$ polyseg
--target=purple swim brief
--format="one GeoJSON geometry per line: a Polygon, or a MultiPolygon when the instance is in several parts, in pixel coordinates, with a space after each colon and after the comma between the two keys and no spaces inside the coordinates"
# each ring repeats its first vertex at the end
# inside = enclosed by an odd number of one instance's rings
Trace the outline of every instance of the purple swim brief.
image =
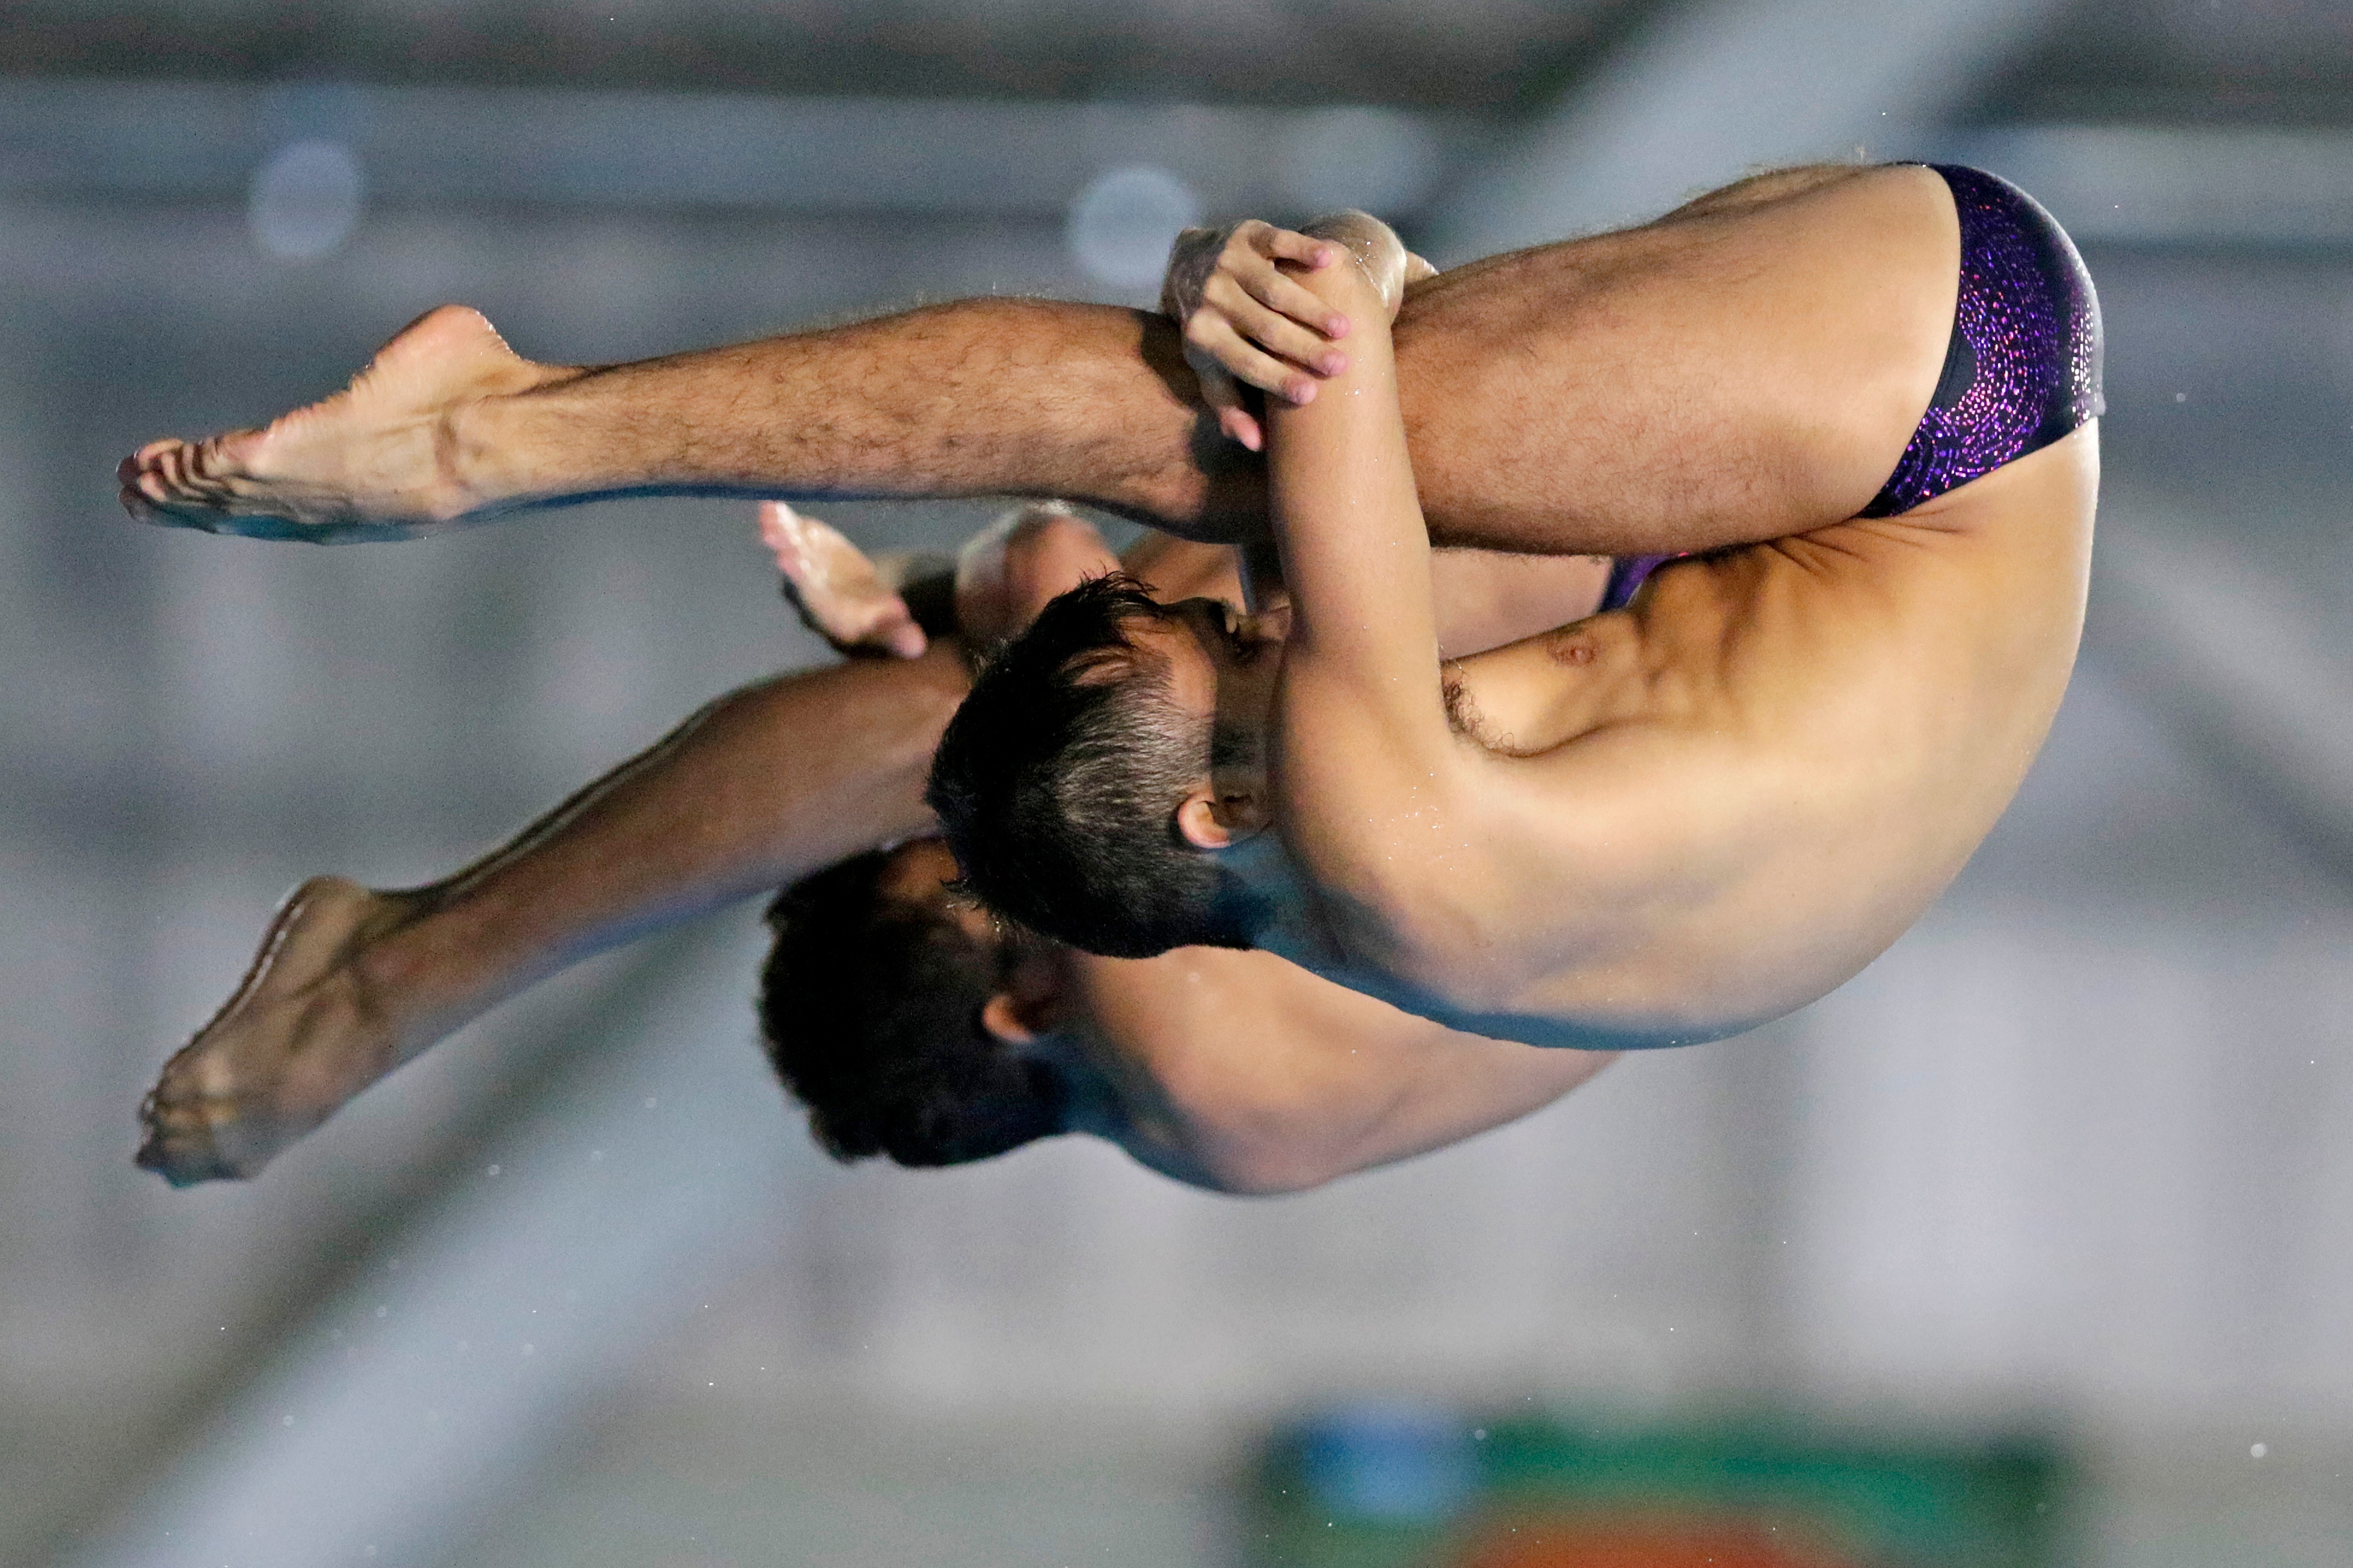
{"type": "MultiPolygon", "coordinates": [[[[1859,515],[1874,518],[1897,515],[2057,441],[2104,413],[2102,321],[2092,279],[2072,241],[2041,204],[2000,177],[1962,166],[1929,165],[1945,179],[1955,198],[1960,223],[1960,266],[1954,322],[1944,367],[1928,407],[1885,485],[1859,515]]],[[[1600,608],[1621,608],[1668,554],[1618,557],[1600,608]]]]}

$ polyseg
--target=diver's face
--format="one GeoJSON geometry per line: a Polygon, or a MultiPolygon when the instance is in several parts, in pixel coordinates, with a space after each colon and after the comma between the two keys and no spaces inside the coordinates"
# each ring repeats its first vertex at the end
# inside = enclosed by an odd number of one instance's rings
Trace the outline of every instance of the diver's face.
{"type": "Polygon", "coordinates": [[[1286,615],[1246,616],[1223,600],[1194,597],[1170,606],[1171,616],[1153,647],[1169,662],[1171,699],[1188,713],[1211,716],[1222,751],[1260,759],[1265,752],[1281,667],[1286,615]]]}
{"type": "Polygon", "coordinates": [[[958,879],[960,869],[943,838],[923,837],[905,842],[892,852],[880,879],[880,891],[887,900],[916,909],[947,913],[974,940],[993,950],[1000,940],[995,925],[986,911],[968,900],[951,899],[946,886],[958,879]]]}
{"type": "Polygon", "coordinates": [[[1001,967],[1000,987],[984,1003],[978,1022],[991,1035],[1008,1046],[1029,1046],[1060,1026],[1070,988],[1067,951],[1042,939],[1028,938],[1012,946],[988,913],[971,900],[951,896],[946,886],[959,875],[959,868],[942,838],[928,837],[911,840],[892,851],[880,879],[881,893],[892,902],[948,916],[1001,967]]]}
{"type": "Polygon", "coordinates": [[[892,851],[880,879],[880,890],[892,900],[927,907],[945,901],[944,885],[957,879],[958,868],[943,838],[922,837],[906,841],[892,851]]]}
{"type": "Polygon", "coordinates": [[[1260,831],[1271,819],[1266,768],[1288,615],[1245,616],[1222,600],[1197,597],[1170,605],[1167,618],[1131,632],[1132,639],[1165,659],[1169,674],[1169,698],[1182,711],[1211,721],[1214,738],[1210,774],[1179,811],[1178,825],[1186,838],[1203,848],[1221,848],[1260,831]]]}

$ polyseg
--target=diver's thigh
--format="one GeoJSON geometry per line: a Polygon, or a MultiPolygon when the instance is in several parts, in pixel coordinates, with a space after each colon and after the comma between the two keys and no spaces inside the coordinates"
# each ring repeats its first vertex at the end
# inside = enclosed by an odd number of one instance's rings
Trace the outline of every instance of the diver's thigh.
{"type": "Polygon", "coordinates": [[[1493,258],[1418,288],[1397,324],[1401,391],[1425,506],[1439,541],[1530,552],[1695,550],[1780,537],[1850,517],[1882,486],[1927,403],[1949,336],[1959,247],[1950,195],[1933,171],[1880,169],[1782,199],[1493,258]]]}

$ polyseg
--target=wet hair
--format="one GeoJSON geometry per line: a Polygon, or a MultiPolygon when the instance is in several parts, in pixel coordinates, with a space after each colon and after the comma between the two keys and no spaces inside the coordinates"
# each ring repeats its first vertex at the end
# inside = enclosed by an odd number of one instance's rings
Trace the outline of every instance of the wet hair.
{"type": "Polygon", "coordinates": [[[1249,948],[1264,919],[1264,904],[1238,876],[1182,838],[1176,808],[1210,771],[1216,742],[1212,719],[1185,713],[1171,700],[1166,661],[1129,641],[1129,627],[1171,616],[1133,577],[1114,574],[1088,582],[1051,600],[1029,628],[992,659],[947,727],[934,763],[926,796],[974,893],[1011,920],[1082,950],[1109,956],[1142,959],[1185,944],[1249,948]]]}
{"type": "Polygon", "coordinates": [[[991,1036],[981,1021],[982,1010],[1036,941],[1016,932],[995,943],[974,937],[944,898],[920,900],[888,895],[882,886],[892,854],[875,850],[819,872],[782,891],[766,911],[774,945],[762,971],[759,1007],[767,1054],[785,1087],[807,1108],[812,1135],[832,1157],[846,1163],[881,1154],[906,1167],[942,1166],[988,1158],[1062,1130],[1066,1089],[1055,1068],[991,1036]]]}

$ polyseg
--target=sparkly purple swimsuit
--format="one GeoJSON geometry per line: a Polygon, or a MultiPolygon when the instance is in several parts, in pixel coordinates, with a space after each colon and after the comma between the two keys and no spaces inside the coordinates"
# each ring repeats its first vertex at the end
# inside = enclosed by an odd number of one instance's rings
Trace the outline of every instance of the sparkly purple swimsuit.
{"type": "MultiPolygon", "coordinates": [[[[2000,177],[1967,167],[1930,164],[1950,187],[1959,214],[1961,261],[1954,325],[1944,368],[1926,413],[1886,484],[1859,515],[1876,518],[1899,514],[2061,439],[2102,413],[2102,323],[2091,278],[2073,245],[2052,216],[2032,198],[2000,177]]],[[[1621,608],[1653,570],[1672,555],[1620,556],[1614,564],[1601,608],[1621,608]]]]}

